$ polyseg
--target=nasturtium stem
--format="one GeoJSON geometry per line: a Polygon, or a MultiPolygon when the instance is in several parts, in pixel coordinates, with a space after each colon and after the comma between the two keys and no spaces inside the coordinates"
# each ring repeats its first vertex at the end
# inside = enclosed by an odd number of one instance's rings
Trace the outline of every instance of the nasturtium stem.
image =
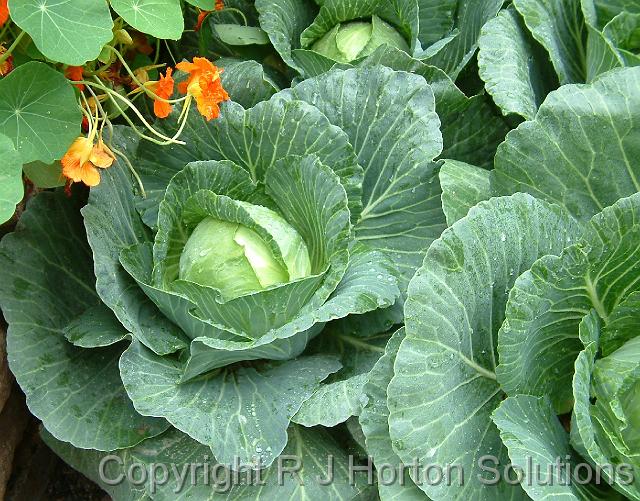
{"type": "Polygon", "coordinates": [[[158,62],[160,57],[160,39],[156,39],[156,45],[153,63],[154,65],[159,63],[158,62]]]}
{"type": "Polygon", "coordinates": [[[4,26],[0,32],[0,43],[1,43],[4,37],[9,30],[10,28],[11,23],[12,22],[8,21],[7,22],[4,26]]]}
{"type": "Polygon", "coordinates": [[[26,33],[22,30],[15,39],[11,46],[7,49],[5,53],[0,56],[0,64],[4,63],[10,56],[14,50],[18,45],[26,33]]]}
{"type": "Polygon", "coordinates": [[[225,7],[225,8],[218,11],[214,11],[216,12],[214,13],[221,14],[225,12],[233,12],[238,14],[242,19],[245,26],[248,26],[248,21],[246,17],[243,12],[238,9],[230,7],[225,7]]]}
{"type": "Polygon", "coordinates": [[[134,83],[140,88],[148,95],[157,100],[168,103],[173,104],[184,101],[185,98],[179,98],[175,100],[169,100],[161,97],[157,95],[151,90],[144,85],[135,75],[128,65],[124,58],[118,50],[113,47],[108,46],[115,54],[120,61],[127,72],[131,77],[134,83]]]}
{"type": "MultiPolygon", "coordinates": [[[[101,89],[108,94],[111,98],[115,98],[125,103],[136,115],[147,129],[156,136],[163,140],[165,142],[157,142],[159,144],[172,144],[172,143],[184,145],[184,141],[178,141],[162,134],[154,129],[131,101],[122,95],[103,85],[97,77],[93,77],[98,82],[84,81],[76,82],[101,89]]],[[[132,122],[127,117],[114,100],[114,104],[123,115],[128,122],[133,126],[132,122]]],[[[144,136],[153,142],[156,142],[147,136],[144,136]]]]}

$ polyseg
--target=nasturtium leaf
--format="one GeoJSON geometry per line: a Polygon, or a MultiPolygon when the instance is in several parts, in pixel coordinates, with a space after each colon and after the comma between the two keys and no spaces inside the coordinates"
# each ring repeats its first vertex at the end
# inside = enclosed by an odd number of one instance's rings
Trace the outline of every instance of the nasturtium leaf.
{"type": "Polygon", "coordinates": [[[604,482],[599,486],[589,480],[586,468],[576,469],[584,460],[569,446],[569,436],[555,414],[550,401],[546,398],[527,395],[516,395],[503,401],[493,415],[493,420],[500,431],[501,437],[508,450],[511,463],[523,472],[523,478],[521,484],[531,499],[541,501],[548,498],[559,499],[568,499],[613,501],[620,498],[604,482]],[[560,458],[564,467],[558,468],[558,458],[560,458]]]}
{"type": "Polygon", "coordinates": [[[6,136],[0,134],[0,158],[2,158],[2,164],[0,167],[0,224],[11,218],[15,211],[16,205],[23,199],[24,190],[22,176],[22,162],[19,154],[15,149],[14,143],[6,136]]]}
{"type": "Polygon", "coordinates": [[[9,325],[7,342],[10,366],[27,397],[27,405],[53,435],[78,447],[105,450],[132,446],[167,429],[168,423],[161,419],[140,416],[135,410],[124,389],[118,369],[118,362],[124,347],[118,344],[106,348],[86,349],[73,346],[65,337],[65,328],[82,311],[98,304],[91,258],[77,204],[59,191],[55,193],[42,193],[32,200],[19,222],[16,232],[5,237],[0,244],[0,306],[9,325]]]}
{"type": "Polygon", "coordinates": [[[548,56],[531,36],[517,11],[513,7],[500,12],[497,17],[487,22],[483,28],[478,42],[479,46],[478,60],[479,74],[485,83],[485,88],[505,115],[516,114],[530,120],[534,118],[540,104],[557,83],[557,79],[549,67],[548,56]]]}
{"type": "Polygon", "coordinates": [[[465,163],[452,160],[445,160],[439,172],[439,177],[442,190],[442,202],[443,210],[446,216],[448,226],[452,225],[457,221],[467,215],[470,209],[478,203],[491,197],[490,186],[490,175],[489,171],[465,163]]]}
{"type": "Polygon", "coordinates": [[[39,62],[30,62],[20,66],[0,80],[0,132],[11,139],[19,153],[23,163],[29,163],[38,160],[48,164],[61,158],[80,131],[81,115],[72,86],[64,76],[47,65],[39,62]]]}
{"type": "Polygon", "coordinates": [[[51,60],[71,65],[82,65],[97,58],[105,44],[113,38],[112,28],[113,24],[107,1],[98,0],[9,0],[9,7],[12,20],[21,28],[30,35],[40,52],[51,60]]]}
{"type": "Polygon", "coordinates": [[[500,363],[497,369],[498,380],[508,395],[525,394],[549,396],[558,412],[565,412],[571,409],[573,398],[570,385],[575,360],[582,347],[578,334],[581,319],[593,308],[605,323],[629,293],[640,291],[640,249],[638,245],[640,230],[640,193],[621,200],[594,217],[586,227],[583,237],[572,245],[567,241],[563,255],[543,257],[518,278],[510,294],[506,310],[506,320],[498,335],[500,363]]]}
{"type": "Polygon", "coordinates": [[[66,185],[66,179],[62,173],[62,165],[58,160],[52,164],[46,164],[39,161],[34,161],[23,166],[23,170],[26,177],[36,186],[43,189],[60,187],[66,185]]]}
{"type": "Polygon", "coordinates": [[[166,39],[179,40],[184,30],[184,23],[181,5],[179,0],[110,0],[111,7],[130,25],[134,28],[142,32],[158,38],[166,39]]]}
{"type": "Polygon", "coordinates": [[[475,499],[527,499],[521,488],[504,482],[490,486],[479,480],[478,475],[490,480],[491,474],[481,469],[476,459],[484,455],[495,456],[503,465],[508,462],[506,450],[490,417],[503,398],[502,390],[496,380],[497,350],[497,334],[504,318],[508,294],[517,277],[543,255],[560,253],[567,243],[578,238],[582,228],[565,211],[525,194],[517,194],[510,197],[495,198],[479,204],[465,217],[446,230],[430,247],[420,268],[410,283],[405,307],[406,337],[400,346],[394,367],[395,374],[388,388],[389,423],[393,449],[407,465],[417,458],[421,464],[457,464],[464,470],[465,482],[460,486],[459,470],[452,470],[450,485],[429,483],[423,478],[412,478],[432,499],[457,499],[462,493],[475,499]]]}
{"type": "Polygon", "coordinates": [[[564,206],[577,218],[587,220],[619,199],[640,191],[640,164],[636,160],[640,154],[640,67],[622,69],[607,73],[590,85],[567,85],[551,93],[541,106],[535,120],[524,123],[508,134],[505,142],[499,147],[492,176],[492,188],[494,195],[527,192],[533,195],[564,206]]]}

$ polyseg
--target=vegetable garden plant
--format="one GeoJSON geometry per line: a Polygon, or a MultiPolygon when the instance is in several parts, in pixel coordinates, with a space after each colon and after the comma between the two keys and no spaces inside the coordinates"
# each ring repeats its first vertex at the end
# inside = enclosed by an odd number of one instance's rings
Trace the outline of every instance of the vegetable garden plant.
{"type": "Polygon", "coordinates": [[[640,3],[636,0],[379,0],[66,0],[0,0],[0,220],[11,219],[26,190],[32,194],[13,231],[0,242],[0,306],[7,322],[9,364],[50,449],[117,499],[558,500],[640,499],[640,67],[640,3]]]}

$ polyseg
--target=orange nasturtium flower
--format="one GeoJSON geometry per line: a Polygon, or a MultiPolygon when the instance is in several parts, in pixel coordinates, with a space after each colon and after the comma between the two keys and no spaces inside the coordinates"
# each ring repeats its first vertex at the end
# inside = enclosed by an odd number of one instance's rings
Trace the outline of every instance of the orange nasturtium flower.
{"type": "Polygon", "coordinates": [[[190,74],[187,80],[179,84],[179,92],[186,93],[195,98],[198,110],[205,118],[209,121],[218,117],[220,111],[219,104],[224,101],[228,100],[229,96],[222,86],[220,75],[222,71],[207,59],[202,57],[194,57],[192,62],[182,62],[177,64],[175,68],[190,74]]]}
{"type": "MultiPolygon", "coordinates": [[[[64,72],[66,78],[72,81],[81,81],[84,79],[83,74],[84,70],[82,66],[67,66],[64,72]]],[[[74,84],[80,91],[84,90],[84,84],[74,84]]]]}
{"type": "Polygon", "coordinates": [[[200,30],[205,19],[213,12],[218,11],[222,11],[225,7],[224,0],[215,0],[214,10],[199,10],[196,26],[193,28],[196,32],[200,30]]]}
{"type": "Polygon", "coordinates": [[[100,176],[98,168],[109,168],[115,160],[115,156],[99,136],[96,145],[96,136],[98,136],[98,124],[89,122],[89,132],[87,137],[81,136],[76,139],[69,148],[61,160],[64,176],[74,182],[82,182],[89,187],[98,185],[100,181],[100,176]]]}
{"type": "MultiPolygon", "coordinates": [[[[160,79],[156,82],[150,82],[148,88],[159,97],[163,99],[170,99],[174,91],[174,80],[172,77],[172,68],[167,68],[165,76],[160,75],[160,79]]],[[[166,118],[172,112],[172,104],[156,99],[154,101],[154,114],[159,118],[166,118]]]]}
{"type": "Polygon", "coordinates": [[[7,21],[9,19],[8,0],[0,0],[0,27],[4,25],[7,21]]]}

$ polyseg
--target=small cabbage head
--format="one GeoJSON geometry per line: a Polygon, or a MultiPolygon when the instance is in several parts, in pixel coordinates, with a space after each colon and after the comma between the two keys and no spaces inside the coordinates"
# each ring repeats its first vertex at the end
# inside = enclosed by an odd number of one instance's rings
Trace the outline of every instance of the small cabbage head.
{"type": "Polygon", "coordinates": [[[252,217],[256,224],[267,234],[272,237],[272,245],[268,244],[260,234],[247,226],[210,217],[203,219],[196,227],[186,243],[181,255],[179,267],[179,278],[185,280],[219,289],[223,297],[230,299],[305,277],[311,275],[311,266],[307,246],[298,232],[277,213],[267,208],[244,202],[238,202],[252,217]]]}
{"type": "Polygon", "coordinates": [[[371,22],[356,21],[338,24],[330,31],[314,43],[311,48],[316,52],[338,62],[348,63],[372,54],[376,49],[385,44],[409,53],[409,47],[403,36],[391,25],[374,15],[371,22]]]}

